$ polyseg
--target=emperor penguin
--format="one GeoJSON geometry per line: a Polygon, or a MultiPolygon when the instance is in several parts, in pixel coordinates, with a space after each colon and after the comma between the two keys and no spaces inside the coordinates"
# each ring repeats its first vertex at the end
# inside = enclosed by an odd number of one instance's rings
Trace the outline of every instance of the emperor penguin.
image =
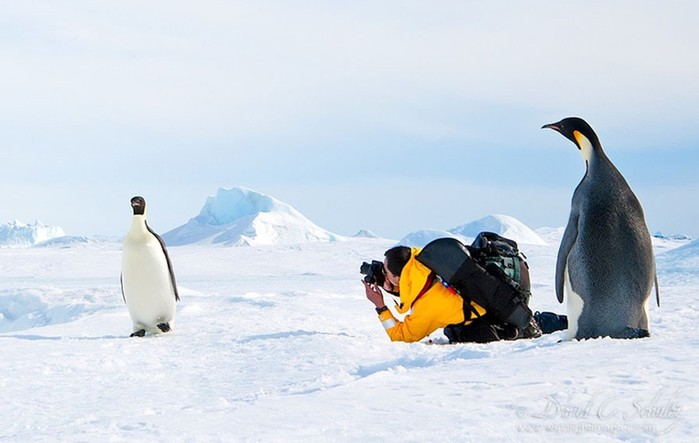
{"type": "Polygon", "coordinates": [[[642,206],[625,179],[604,152],[598,137],[588,123],[578,117],[570,117],[542,127],[555,130],[573,142],[581,153],[586,165],[586,173],[573,193],[569,219],[558,251],[555,275],[556,294],[560,304],[567,297],[568,323],[568,339],[584,339],[608,336],[614,338],[637,338],[649,336],[648,299],[655,284],[656,300],[660,306],[655,263],[650,234],[645,221],[642,206]]]}
{"type": "Polygon", "coordinates": [[[131,199],[133,214],[131,226],[125,238],[123,245],[121,284],[122,294],[133,323],[133,336],[143,337],[146,332],[157,334],[170,331],[174,324],[177,302],[179,297],[172,265],[163,240],[148,225],[146,219],[146,203],[144,197],[136,196],[131,199]]]}

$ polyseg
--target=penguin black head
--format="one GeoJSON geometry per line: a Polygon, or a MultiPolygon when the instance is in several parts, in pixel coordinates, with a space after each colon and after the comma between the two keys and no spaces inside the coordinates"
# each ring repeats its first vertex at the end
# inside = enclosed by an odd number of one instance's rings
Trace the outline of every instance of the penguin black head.
{"type": "Polygon", "coordinates": [[[133,209],[133,214],[136,215],[144,215],[145,213],[146,203],[144,198],[140,196],[136,196],[131,199],[131,205],[133,209]]]}
{"type": "Polygon", "coordinates": [[[590,125],[583,119],[576,117],[568,117],[556,123],[549,124],[542,126],[542,130],[546,128],[555,130],[573,142],[578,148],[585,159],[588,161],[593,151],[597,151],[601,150],[601,144],[596,134],[590,125]]]}

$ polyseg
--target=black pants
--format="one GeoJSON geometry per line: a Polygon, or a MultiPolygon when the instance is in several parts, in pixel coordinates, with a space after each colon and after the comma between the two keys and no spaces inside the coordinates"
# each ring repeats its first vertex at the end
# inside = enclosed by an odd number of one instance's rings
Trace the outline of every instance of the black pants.
{"type": "Polygon", "coordinates": [[[499,322],[494,322],[486,316],[477,319],[473,321],[468,325],[461,324],[449,325],[444,328],[444,332],[451,343],[463,343],[467,342],[478,343],[485,343],[502,340],[512,340],[519,337],[520,333],[515,326],[503,324],[499,322]]]}
{"type": "Polygon", "coordinates": [[[484,343],[501,340],[512,340],[520,338],[535,338],[539,337],[543,334],[548,334],[557,331],[567,329],[568,323],[566,315],[559,315],[552,312],[537,312],[533,315],[533,319],[528,327],[520,330],[515,326],[503,323],[488,315],[478,318],[468,325],[460,324],[449,325],[443,329],[451,344],[452,343],[463,343],[467,342],[484,343]]]}

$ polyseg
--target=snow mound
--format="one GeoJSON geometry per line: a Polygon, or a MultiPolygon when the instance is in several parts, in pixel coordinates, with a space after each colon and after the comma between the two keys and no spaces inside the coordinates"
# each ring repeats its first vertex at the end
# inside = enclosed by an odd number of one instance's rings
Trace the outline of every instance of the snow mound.
{"type": "Polygon", "coordinates": [[[32,224],[26,224],[15,220],[0,226],[0,246],[30,246],[54,238],[61,237],[66,235],[62,228],[45,225],[37,220],[32,224]]]}
{"type": "Polygon", "coordinates": [[[449,232],[460,236],[475,238],[478,233],[485,231],[493,232],[515,241],[519,244],[523,244],[547,246],[547,244],[537,233],[520,221],[513,217],[505,215],[490,215],[475,221],[449,229],[449,232]]]}
{"type": "Polygon", "coordinates": [[[379,236],[374,233],[370,230],[366,229],[361,229],[352,237],[359,238],[380,238],[379,236]]]}
{"type": "Polygon", "coordinates": [[[424,229],[411,232],[404,237],[397,243],[398,245],[421,248],[430,242],[439,238],[451,237],[457,239],[465,244],[471,244],[473,240],[447,231],[428,229],[424,229]]]}
{"type": "Polygon", "coordinates": [[[699,239],[677,246],[679,242],[666,240],[660,240],[654,237],[654,245],[656,253],[656,266],[668,273],[689,273],[696,274],[699,267],[699,239]],[[656,244],[656,240],[666,243],[670,243],[670,245],[664,244],[660,245],[656,244]]]}
{"type": "Polygon", "coordinates": [[[0,333],[25,330],[45,326],[71,322],[88,314],[105,310],[105,306],[86,299],[82,297],[83,291],[72,290],[66,291],[48,287],[39,287],[31,289],[0,290],[0,333]]]}
{"type": "Polygon", "coordinates": [[[667,257],[680,260],[695,259],[699,260],[699,239],[697,239],[678,247],[668,251],[665,254],[667,257]]]}
{"type": "Polygon", "coordinates": [[[57,237],[35,244],[34,247],[70,247],[76,245],[87,244],[93,241],[84,236],[60,236],[62,237],[57,237]]]}
{"type": "Polygon", "coordinates": [[[220,188],[215,196],[208,197],[200,213],[185,224],[162,235],[166,244],[173,246],[192,244],[222,244],[228,246],[291,244],[338,240],[338,236],[325,230],[314,224],[293,207],[270,196],[242,187],[236,187],[229,189],[220,188]]]}

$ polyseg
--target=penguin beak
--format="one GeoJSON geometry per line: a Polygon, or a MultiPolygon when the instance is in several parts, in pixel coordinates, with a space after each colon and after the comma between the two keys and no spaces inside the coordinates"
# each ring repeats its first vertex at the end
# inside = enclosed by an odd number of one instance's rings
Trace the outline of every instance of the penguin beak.
{"type": "Polygon", "coordinates": [[[547,124],[541,127],[543,128],[540,129],[552,129],[558,132],[560,132],[561,128],[555,123],[551,123],[553,124],[547,124]]]}

